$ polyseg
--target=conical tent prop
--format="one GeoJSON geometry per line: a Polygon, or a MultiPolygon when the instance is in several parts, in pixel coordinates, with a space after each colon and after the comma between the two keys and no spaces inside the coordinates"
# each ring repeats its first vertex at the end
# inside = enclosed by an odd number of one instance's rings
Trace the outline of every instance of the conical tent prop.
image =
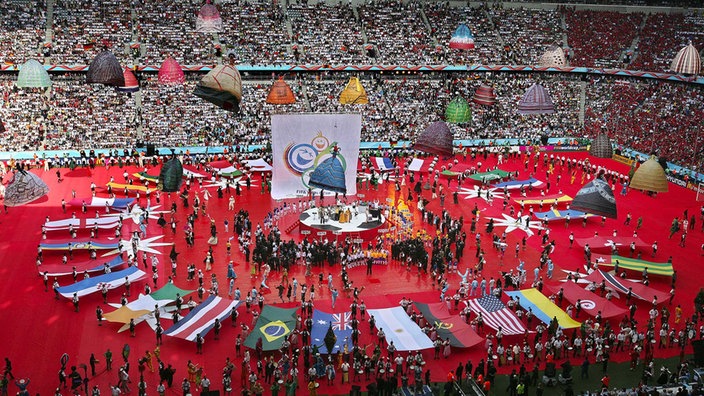
{"type": "Polygon", "coordinates": [[[416,150],[425,152],[441,156],[449,156],[453,154],[453,135],[446,123],[441,121],[430,124],[418,138],[413,147],[416,150]]]}
{"type": "Polygon", "coordinates": [[[461,97],[457,97],[451,101],[448,105],[446,109],[445,116],[446,122],[453,123],[466,123],[471,121],[471,110],[468,103],[465,99],[461,97]]]}
{"type": "Polygon", "coordinates": [[[656,160],[654,156],[650,156],[652,157],[646,161],[636,170],[631,179],[630,184],[631,188],[647,191],[662,192],[668,192],[668,181],[664,170],[660,163],[656,160]]]}
{"type": "Polygon", "coordinates": [[[20,88],[49,88],[52,84],[49,75],[43,65],[34,59],[30,59],[21,66],[17,81],[16,86],[20,88]]]}
{"type": "Polygon", "coordinates": [[[104,51],[96,56],[96,58],[92,61],[86,74],[86,79],[87,83],[91,83],[102,84],[120,87],[125,85],[123,70],[114,54],[108,51],[104,51]]]}
{"type": "Polygon", "coordinates": [[[194,92],[195,95],[227,111],[238,112],[242,96],[241,78],[239,72],[235,67],[228,65],[218,65],[205,76],[201,79],[194,92]]]}
{"type": "Polygon", "coordinates": [[[163,165],[159,177],[159,188],[165,192],[179,192],[183,176],[183,167],[179,159],[174,154],[172,158],[163,165]]]}
{"type": "Polygon", "coordinates": [[[125,68],[123,74],[125,82],[123,86],[117,87],[117,90],[121,92],[135,92],[139,91],[139,84],[135,76],[129,68],[125,68]]]}
{"type": "Polygon", "coordinates": [[[690,41],[689,45],[680,50],[673,59],[670,68],[673,72],[681,74],[698,75],[701,70],[701,58],[699,53],[690,41]]]}
{"type": "Polygon", "coordinates": [[[49,191],[48,186],[37,176],[29,171],[17,170],[9,184],[6,188],[4,202],[5,205],[9,207],[20,206],[29,203],[46,195],[49,191]]]}
{"type": "Polygon", "coordinates": [[[345,179],[345,170],[341,162],[337,157],[337,147],[332,152],[332,156],[326,159],[315,168],[311,174],[309,184],[312,187],[319,188],[328,191],[340,192],[341,193],[346,194],[347,191],[345,179]]]}
{"type": "Polygon", "coordinates": [[[606,134],[603,133],[598,135],[596,139],[592,142],[589,150],[590,154],[596,157],[603,158],[611,158],[613,155],[613,149],[610,140],[606,134]]]}
{"type": "Polygon", "coordinates": [[[540,58],[538,63],[540,67],[563,67],[567,65],[566,57],[563,49],[556,45],[551,45],[546,51],[540,58]]]}
{"type": "Polygon", "coordinates": [[[216,33],[222,31],[222,20],[219,12],[216,6],[210,3],[210,0],[207,0],[206,4],[202,6],[196,20],[196,31],[203,33],[216,33]]]}
{"type": "Polygon", "coordinates": [[[469,28],[464,24],[460,24],[454,33],[451,39],[449,44],[450,48],[456,49],[467,50],[475,48],[474,39],[472,34],[469,28]]]}
{"type": "Polygon", "coordinates": [[[185,81],[185,76],[183,71],[181,67],[176,60],[172,57],[167,57],[164,61],[158,72],[158,80],[159,84],[166,85],[182,85],[185,81]]]}
{"type": "Polygon", "coordinates": [[[616,200],[612,190],[606,181],[597,178],[582,187],[576,195],[571,205],[571,209],[609,218],[617,218],[617,211],[616,200]]]}
{"type": "Polygon", "coordinates": [[[267,103],[281,105],[290,104],[294,104],[296,101],[295,96],[290,86],[281,78],[274,82],[270,90],[266,100],[267,103]]]}
{"type": "Polygon", "coordinates": [[[482,105],[491,106],[495,104],[496,100],[496,95],[493,87],[482,83],[475,93],[473,101],[478,104],[482,105]]]}
{"type": "Polygon", "coordinates": [[[339,101],[343,104],[368,104],[369,102],[365,90],[357,77],[351,77],[347,85],[340,95],[339,101]]]}
{"type": "Polygon", "coordinates": [[[535,84],[529,88],[521,99],[518,106],[518,114],[550,114],[554,113],[554,106],[550,97],[544,87],[538,84],[535,84]]]}

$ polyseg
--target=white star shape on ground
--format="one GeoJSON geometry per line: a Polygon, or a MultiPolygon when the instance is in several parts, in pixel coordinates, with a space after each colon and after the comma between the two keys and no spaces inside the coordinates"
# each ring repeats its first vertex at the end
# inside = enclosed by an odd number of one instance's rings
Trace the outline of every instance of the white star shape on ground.
{"type": "Polygon", "coordinates": [[[503,218],[491,218],[494,222],[494,227],[507,227],[505,231],[507,234],[517,229],[524,231],[528,236],[534,235],[533,229],[543,229],[540,221],[528,221],[528,226],[526,226],[526,220],[530,218],[530,215],[525,215],[518,218],[514,218],[506,214],[502,214],[503,218]]]}
{"type": "Polygon", "coordinates": [[[327,322],[323,320],[318,320],[318,323],[322,325],[327,324],[327,322]]]}
{"type": "MultiPolygon", "coordinates": [[[[140,252],[140,251],[145,252],[156,254],[161,254],[161,252],[153,248],[155,247],[170,246],[174,243],[156,242],[154,241],[165,236],[163,235],[156,236],[144,239],[140,239],[137,246],[137,251],[140,252]]],[[[123,250],[127,253],[128,257],[133,257],[132,245],[131,240],[120,240],[123,250]]],[[[100,257],[103,257],[119,253],[119,249],[115,249],[107,252],[100,257]]]]}
{"type": "Polygon", "coordinates": [[[169,213],[168,211],[155,211],[161,206],[159,205],[145,209],[141,208],[138,204],[133,205],[131,210],[126,209],[119,213],[115,213],[104,215],[107,217],[118,217],[122,216],[123,220],[131,218],[135,224],[140,224],[140,221],[144,213],[148,213],[148,218],[156,220],[159,218],[158,214],[169,213]]]}
{"type": "MultiPolygon", "coordinates": [[[[209,184],[204,184],[204,188],[220,187],[224,190],[226,189],[228,184],[234,189],[235,184],[239,184],[242,188],[246,186],[246,181],[243,177],[239,177],[232,180],[222,180],[214,182],[210,182],[209,184]]],[[[256,186],[255,179],[252,178],[250,183],[252,187],[256,186]]]]}
{"type": "Polygon", "coordinates": [[[466,199],[470,199],[481,198],[488,202],[487,193],[490,192],[493,199],[503,200],[504,196],[503,191],[496,188],[482,188],[480,193],[478,186],[473,186],[473,188],[468,188],[460,187],[458,191],[458,195],[464,195],[466,199]]]}

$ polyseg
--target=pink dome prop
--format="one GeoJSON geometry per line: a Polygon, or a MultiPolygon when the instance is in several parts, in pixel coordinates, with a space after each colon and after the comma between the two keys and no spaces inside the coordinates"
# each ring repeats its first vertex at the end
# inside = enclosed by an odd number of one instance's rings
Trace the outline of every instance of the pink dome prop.
{"type": "Polygon", "coordinates": [[[216,33],[222,31],[222,20],[219,12],[216,6],[210,3],[210,0],[207,0],[206,4],[202,6],[196,20],[196,31],[202,33],[216,33]]]}
{"type": "Polygon", "coordinates": [[[161,66],[158,73],[158,80],[159,84],[166,85],[182,85],[185,81],[185,76],[183,71],[181,67],[176,60],[172,57],[167,57],[164,61],[161,66]]]}
{"type": "Polygon", "coordinates": [[[673,59],[670,69],[674,72],[680,74],[696,75],[700,73],[701,69],[701,57],[698,51],[690,41],[689,45],[681,49],[673,59]]]}

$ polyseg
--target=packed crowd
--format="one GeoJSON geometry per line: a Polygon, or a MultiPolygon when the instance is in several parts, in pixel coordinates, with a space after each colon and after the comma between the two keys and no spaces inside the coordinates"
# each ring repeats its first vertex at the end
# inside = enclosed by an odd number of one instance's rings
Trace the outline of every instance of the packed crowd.
{"type": "Polygon", "coordinates": [[[170,54],[182,65],[205,65],[214,63],[219,55],[232,57],[240,63],[257,65],[296,64],[503,64],[534,65],[549,46],[556,44],[569,50],[572,66],[667,71],[673,54],[690,40],[699,48],[704,44],[704,17],[693,11],[678,14],[652,13],[648,14],[607,11],[578,10],[561,6],[553,9],[505,8],[501,4],[457,7],[445,3],[407,4],[394,1],[369,1],[359,5],[298,2],[272,6],[266,2],[235,0],[226,0],[218,4],[223,22],[223,30],[218,36],[194,32],[196,15],[202,3],[190,2],[185,9],[180,1],[159,2],[158,10],[152,0],[120,0],[69,2],[59,0],[53,3],[53,19],[46,22],[47,4],[41,3],[37,6],[21,0],[14,0],[3,6],[3,14],[13,16],[4,21],[1,36],[7,63],[19,63],[42,54],[53,64],[88,64],[98,51],[109,47],[123,63],[137,62],[157,66],[170,54]],[[470,51],[449,49],[449,40],[460,23],[466,24],[473,34],[476,47],[470,51]],[[51,34],[47,35],[47,23],[51,23],[51,34]]]}
{"type": "Polygon", "coordinates": [[[85,85],[83,74],[56,75],[51,94],[30,89],[20,90],[14,87],[14,76],[7,75],[0,79],[0,90],[5,100],[1,112],[7,134],[3,135],[0,145],[6,151],[23,151],[40,149],[133,147],[139,139],[162,146],[186,146],[201,145],[218,146],[266,144],[270,137],[270,114],[288,112],[326,112],[357,111],[363,115],[362,141],[375,142],[414,140],[431,122],[443,119],[448,102],[458,96],[470,101],[472,113],[471,124],[449,124],[457,139],[516,138],[534,140],[541,136],[560,137],[596,136],[604,130],[619,145],[645,152],[657,149],[668,160],[685,165],[695,165],[704,145],[695,123],[703,114],[701,94],[694,87],[651,81],[636,81],[624,79],[594,78],[586,82],[569,74],[558,77],[539,74],[524,75],[500,73],[491,76],[456,74],[444,76],[392,75],[361,76],[370,103],[366,105],[343,105],[337,100],[349,77],[343,73],[327,80],[324,76],[299,76],[287,80],[297,99],[296,104],[280,106],[265,103],[272,81],[245,81],[240,112],[236,114],[224,111],[191,94],[202,74],[188,74],[184,86],[165,87],[158,84],[154,74],[141,75],[141,106],[137,106],[133,96],[100,86],[85,85]],[[517,113],[517,106],[523,94],[534,82],[544,86],[555,105],[555,114],[523,116],[517,113]],[[475,92],[481,83],[490,83],[495,89],[497,101],[493,107],[471,103],[475,92]],[[674,133],[694,143],[684,146],[669,137],[674,133]],[[582,90],[584,90],[584,129],[580,120],[582,90]],[[192,115],[184,119],[181,114],[192,115]]]}

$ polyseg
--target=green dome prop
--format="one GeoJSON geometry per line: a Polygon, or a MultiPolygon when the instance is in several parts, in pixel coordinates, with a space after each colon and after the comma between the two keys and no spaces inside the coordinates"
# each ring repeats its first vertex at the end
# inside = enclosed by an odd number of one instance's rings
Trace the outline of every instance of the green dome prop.
{"type": "Polygon", "coordinates": [[[165,192],[179,192],[182,183],[183,171],[183,167],[179,159],[175,155],[163,165],[159,177],[159,188],[165,192]]]}
{"type": "Polygon", "coordinates": [[[44,66],[34,59],[30,59],[21,66],[17,81],[16,86],[20,88],[49,88],[52,84],[49,75],[44,66]]]}
{"type": "Polygon", "coordinates": [[[445,114],[446,122],[458,124],[471,122],[471,109],[469,105],[465,99],[461,97],[457,97],[450,102],[447,107],[445,114]]]}

